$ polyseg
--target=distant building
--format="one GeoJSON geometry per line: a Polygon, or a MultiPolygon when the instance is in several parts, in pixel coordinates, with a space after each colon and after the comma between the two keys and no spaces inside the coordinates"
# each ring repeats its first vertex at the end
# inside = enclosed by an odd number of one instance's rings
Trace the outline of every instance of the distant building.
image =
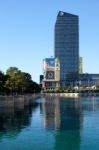
{"type": "Polygon", "coordinates": [[[57,59],[53,58],[45,58],[43,61],[43,72],[44,76],[43,83],[43,89],[50,89],[59,88],[60,86],[60,64],[58,59],[56,58],[57,59]]]}
{"type": "Polygon", "coordinates": [[[84,86],[88,87],[95,86],[99,86],[99,74],[92,74],[84,73],[79,75],[79,80],[80,86],[84,86]]]}
{"type": "Polygon", "coordinates": [[[68,13],[62,11],[58,11],[60,12],[58,13],[55,25],[55,35],[54,40],[55,38],[54,45],[54,58],[45,58],[43,61],[43,73],[42,88],[46,90],[47,89],[55,89],[60,87],[63,88],[68,86],[72,87],[77,86],[75,87],[82,86],[99,86],[99,74],[87,74],[83,73],[83,58],[81,57],[79,57],[79,17],[76,15],[68,13]]]}
{"type": "Polygon", "coordinates": [[[39,82],[41,88],[42,86],[42,82],[44,78],[44,75],[40,75],[40,77],[39,82]]]}
{"type": "Polygon", "coordinates": [[[79,57],[79,74],[82,74],[83,72],[83,58],[81,57],[79,57]]]}
{"type": "Polygon", "coordinates": [[[61,87],[65,87],[71,80],[73,81],[78,80],[79,68],[79,19],[77,15],[70,14],[62,11],[59,11],[55,25],[55,49],[54,47],[55,58],[58,58],[60,62],[60,77],[61,87]]]}

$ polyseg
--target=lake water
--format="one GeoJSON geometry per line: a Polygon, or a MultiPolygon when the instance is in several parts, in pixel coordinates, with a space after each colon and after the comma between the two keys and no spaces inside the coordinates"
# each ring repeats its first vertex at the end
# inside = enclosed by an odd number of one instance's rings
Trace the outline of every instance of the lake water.
{"type": "Polygon", "coordinates": [[[24,108],[18,107],[20,108],[0,108],[0,150],[99,150],[99,98],[91,97],[76,99],[70,98],[50,97],[45,98],[37,99],[34,101],[33,106],[29,106],[24,108]]]}

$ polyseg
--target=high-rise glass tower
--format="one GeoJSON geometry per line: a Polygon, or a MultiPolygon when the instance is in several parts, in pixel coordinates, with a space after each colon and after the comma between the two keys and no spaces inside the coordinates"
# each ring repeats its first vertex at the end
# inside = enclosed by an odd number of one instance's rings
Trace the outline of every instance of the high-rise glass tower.
{"type": "Polygon", "coordinates": [[[73,81],[78,79],[79,67],[79,19],[77,15],[70,14],[65,12],[59,11],[56,22],[55,27],[55,51],[54,49],[55,54],[55,58],[58,58],[60,62],[60,80],[63,86],[65,86],[68,82],[73,81]]]}

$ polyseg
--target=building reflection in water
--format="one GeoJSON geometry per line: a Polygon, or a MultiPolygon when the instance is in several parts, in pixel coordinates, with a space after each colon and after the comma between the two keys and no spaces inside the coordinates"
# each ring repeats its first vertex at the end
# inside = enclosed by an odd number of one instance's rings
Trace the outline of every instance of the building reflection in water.
{"type": "Polygon", "coordinates": [[[54,149],[57,150],[63,149],[67,149],[71,150],[71,149],[75,150],[79,150],[80,148],[80,130],[82,127],[83,119],[81,105],[80,101],[76,99],[69,99],[57,97],[47,97],[46,100],[46,102],[42,104],[43,106],[44,121],[44,125],[47,130],[55,130],[55,142],[54,149]]]}
{"type": "Polygon", "coordinates": [[[78,98],[78,100],[76,99],[71,99],[67,100],[69,99],[66,100],[65,98],[61,98],[60,107],[61,122],[60,129],[63,130],[74,130],[78,129],[77,130],[81,128],[82,124],[82,113],[81,104],[78,98]]]}
{"type": "Polygon", "coordinates": [[[47,97],[45,102],[43,103],[42,104],[44,119],[44,124],[45,128],[51,130],[49,129],[54,129],[52,130],[57,129],[60,127],[60,105],[58,97],[56,97],[50,96],[52,97],[47,97]]]}
{"type": "Polygon", "coordinates": [[[82,102],[82,108],[84,112],[88,112],[89,110],[89,112],[98,110],[99,108],[99,97],[97,97],[91,96],[93,97],[88,97],[84,98],[86,97],[81,98],[82,102]]]}
{"type": "Polygon", "coordinates": [[[57,133],[56,131],[55,140],[56,138],[55,143],[55,149],[58,150],[63,149],[76,150],[80,150],[80,132],[82,127],[83,119],[81,105],[79,100],[72,99],[66,100],[65,98],[61,98],[60,101],[60,119],[61,117],[60,129],[57,133]]]}
{"type": "Polygon", "coordinates": [[[42,104],[44,119],[44,124],[45,128],[49,129],[53,129],[70,130],[68,129],[72,130],[77,128],[77,130],[78,128],[79,130],[82,125],[82,112],[81,105],[80,101],[76,99],[77,100],[70,98],[72,99],[69,99],[57,97],[49,96],[51,97],[47,97],[45,102],[43,103],[42,104]]]}

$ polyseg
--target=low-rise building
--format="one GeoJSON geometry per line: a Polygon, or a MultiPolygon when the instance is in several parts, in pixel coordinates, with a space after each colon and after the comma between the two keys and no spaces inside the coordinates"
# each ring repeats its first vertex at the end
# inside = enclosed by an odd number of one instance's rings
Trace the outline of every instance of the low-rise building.
{"type": "Polygon", "coordinates": [[[60,64],[58,58],[45,58],[43,61],[43,72],[44,78],[42,83],[42,87],[44,90],[49,89],[56,89],[60,87],[60,64]]]}
{"type": "Polygon", "coordinates": [[[82,73],[84,74],[80,74],[79,77],[79,85],[88,87],[95,86],[99,86],[99,74],[94,74],[82,73]]]}

